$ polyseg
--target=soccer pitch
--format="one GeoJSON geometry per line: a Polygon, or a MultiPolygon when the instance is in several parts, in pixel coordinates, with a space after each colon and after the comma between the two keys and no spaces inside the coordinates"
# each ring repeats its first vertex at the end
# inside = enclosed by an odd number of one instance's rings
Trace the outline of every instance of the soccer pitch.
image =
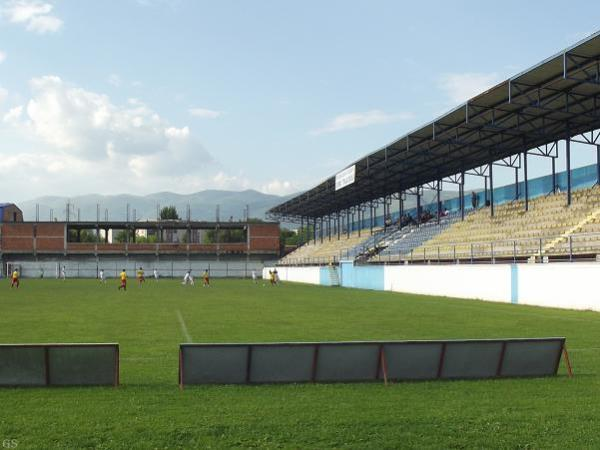
{"type": "Polygon", "coordinates": [[[209,448],[234,447],[307,448],[369,448],[428,447],[579,448],[600,446],[597,426],[600,409],[597,394],[600,388],[600,314],[370,291],[289,284],[272,287],[246,280],[213,280],[212,288],[182,286],[177,280],[148,281],[141,288],[131,279],[127,292],[118,292],[116,279],[102,285],[94,280],[24,280],[20,289],[9,289],[5,280],[0,302],[0,343],[89,342],[119,342],[121,355],[121,386],[117,388],[36,388],[0,389],[0,442],[23,448],[209,448]],[[241,342],[533,337],[565,335],[576,377],[568,379],[562,362],[558,378],[396,383],[271,385],[249,386],[200,386],[177,389],[178,344],[182,342],[241,342]]]}

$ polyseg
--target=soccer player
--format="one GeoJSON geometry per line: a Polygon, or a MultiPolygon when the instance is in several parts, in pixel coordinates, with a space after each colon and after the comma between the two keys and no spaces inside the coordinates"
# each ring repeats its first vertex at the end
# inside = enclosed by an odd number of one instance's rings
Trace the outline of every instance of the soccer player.
{"type": "Polygon", "coordinates": [[[66,267],[64,264],[61,268],[61,272],[60,276],[63,281],[67,280],[66,279],[66,267]]]}
{"type": "Polygon", "coordinates": [[[145,281],[144,271],[141,265],[139,269],[137,272],[138,285],[141,286],[145,281]]]}
{"type": "Polygon", "coordinates": [[[100,269],[99,274],[99,279],[101,283],[106,283],[106,279],[104,274],[104,270],[102,269],[100,269]]]}
{"type": "Polygon", "coordinates": [[[11,280],[11,286],[9,287],[13,288],[14,287],[19,288],[19,284],[20,284],[19,280],[19,276],[20,276],[19,272],[16,268],[12,273],[11,280]]]}
{"type": "Polygon", "coordinates": [[[203,274],[203,287],[210,287],[209,273],[208,270],[205,270],[203,274]]]}
{"type": "Polygon", "coordinates": [[[193,287],[194,283],[194,280],[191,274],[191,270],[188,270],[184,276],[184,278],[182,284],[183,285],[191,284],[193,287]]]}
{"type": "Polygon", "coordinates": [[[124,268],[120,274],[120,277],[121,283],[118,289],[119,290],[124,289],[122,290],[126,291],[127,283],[127,276],[126,271],[124,268]]]}
{"type": "Polygon", "coordinates": [[[274,271],[271,271],[270,269],[269,274],[270,283],[272,286],[275,285],[275,275],[274,271]]]}
{"type": "Polygon", "coordinates": [[[159,279],[159,273],[157,269],[158,268],[154,268],[153,273],[155,281],[158,281],[159,279]]]}
{"type": "Polygon", "coordinates": [[[255,284],[257,283],[257,275],[256,270],[252,270],[251,274],[254,285],[255,284]]]}

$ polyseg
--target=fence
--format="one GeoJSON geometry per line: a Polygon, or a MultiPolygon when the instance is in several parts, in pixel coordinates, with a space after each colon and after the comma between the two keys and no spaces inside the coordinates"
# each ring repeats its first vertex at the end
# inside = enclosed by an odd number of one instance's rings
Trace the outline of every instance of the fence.
{"type": "Polygon", "coordinates": [[[203,273],[207,269],[212,277],[249,278],[254,270],[257,274],[262,274],[263,262],[259,261],[202,261],[188,260],[168,261],[136,260],[132,258],[128,260],[95,260],[81,261],[73,260],[51,261],[21,261],[15,260],[5,263],[6,274],[10,274],[15,268],[19,270],[22,276],[26,278],[59,278],[64,265],[66,278],[97,278],[100,270],[104,270],[105,278],[117,278],[124,268],[128,273],[133,274],[142,266],[148,278],[153,276],[153,270],[157,269],[160,277],[175,278],[182,278],[189,269],[195,274],[203,273]]]}
{"type": "Polygon", "coordinates": [[[565,338],[552,338],[428,341],[354,342],[229,344],[180,344],[179,387],[191,384],[294,383],[301,382],[356,382],[363,381],[459,379],[550,376],[556,374],[564,348],[565,338]]]}
{"type": "Polygon", "coordinates": [[[1,344],[0,349],[0,386],[71,386],[94,385],[108,385],[117,386],[119,382],[119,344],[1,344]]]}

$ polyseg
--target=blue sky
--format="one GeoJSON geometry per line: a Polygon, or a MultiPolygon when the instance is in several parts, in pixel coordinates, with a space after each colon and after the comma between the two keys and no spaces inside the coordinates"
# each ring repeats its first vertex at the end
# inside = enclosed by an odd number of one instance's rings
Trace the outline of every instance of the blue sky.
{"type": "MultiPolygon", "coordinates": [[[[17,201],[50,194],[62,195],[130,193],[143,194],[165,190],[184,193],[210,188],[237,190],[251,188],[269,193],[285,194],[309,188],[359,158],[437,116],[484,89],[531,66],[597,30],[600,4],[581,1],[498,2],[464,1],[221,1],[149,0],[7,0],[0,3],[0,167],[3,173],[4,200],[17,201]]],[[[575,151],[574,166],[594,162],[592,150],[575,151]]],[[[533,175],[547,173],[550,164],[533,162],[533,175]]],[[[507,170],[499,174],[509,182],[514,175],[507,170]]]]}

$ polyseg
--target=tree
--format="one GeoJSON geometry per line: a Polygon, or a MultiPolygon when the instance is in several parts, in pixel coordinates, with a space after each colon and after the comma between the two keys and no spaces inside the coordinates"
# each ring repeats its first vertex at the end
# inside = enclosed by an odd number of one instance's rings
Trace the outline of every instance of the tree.
{"type": "Polygon", "coordinates": [[[172,206],[167,206],[163,207],[160,211],[160,219],[163,220],[180,220],[180,218],[175,207],[175,206],[170,205],[172,206]]]}
{"type": "Polygon", "coordinates": [[[298,236],[297,232],[285,228],[281,228],[280,231],[280,241],[282,245],[298,245],[298,236]]]}

